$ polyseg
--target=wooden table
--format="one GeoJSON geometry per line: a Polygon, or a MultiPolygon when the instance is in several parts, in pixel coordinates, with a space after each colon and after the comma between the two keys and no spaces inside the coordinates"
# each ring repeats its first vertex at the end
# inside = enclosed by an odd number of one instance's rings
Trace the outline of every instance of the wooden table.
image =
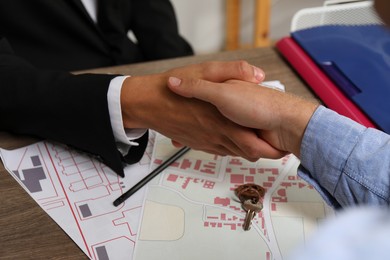
{"type": "MultiPolygon", "coordinates": [[[[10,175],[0,162],[0,259],[89,259],[66,234],[35,202],[10,175]]],[[[91,72],[102,73],[116,73],[137,75],[161,72],[174,67],[211,60],[245,60],[263,69],[266,73],[266,80],[280,80],[286,87],[286,91],[308,98],[316,98],[313,94],[272,47],[235,51],[206,55],[159,61],[92,70],[91,72]]],[[[0,131],[0,147],[7,149],[13,149],[37,141],[31,138],[11,135],[0,131]]]]}

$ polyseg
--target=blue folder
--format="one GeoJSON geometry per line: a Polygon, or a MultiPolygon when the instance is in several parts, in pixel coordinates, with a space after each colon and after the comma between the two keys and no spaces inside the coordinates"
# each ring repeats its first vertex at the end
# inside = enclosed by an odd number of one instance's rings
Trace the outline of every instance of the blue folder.
{"type": "Polygon", "coordinates": [[[390,31],[381,25],[330,25],[301,30],[292,33],[293,38],[340,89],[349,98],[381,129],[390,134],[390,31]]]}

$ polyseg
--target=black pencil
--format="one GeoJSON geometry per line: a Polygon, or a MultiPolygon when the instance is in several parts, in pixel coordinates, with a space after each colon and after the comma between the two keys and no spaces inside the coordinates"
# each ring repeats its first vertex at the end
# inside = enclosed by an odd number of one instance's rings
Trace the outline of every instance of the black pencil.
{"type": "Polygon", "coordinates": [[[161,172],[168,167],[176,160],[182,156],[192,148],[189,147],[183,147],[173,155],[155,169],[130,189],[124,193],[113,202],[114,206],[117,206],[124,202],[127,199],[137,191],[144,186],[157,175],[161,172]]]}

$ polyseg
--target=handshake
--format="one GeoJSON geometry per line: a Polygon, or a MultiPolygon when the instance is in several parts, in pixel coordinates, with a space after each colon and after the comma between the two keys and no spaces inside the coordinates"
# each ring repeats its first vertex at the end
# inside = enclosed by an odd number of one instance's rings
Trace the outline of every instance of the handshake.
{"type": "Polygon", "coordinates": [[[306,127],[311,117],[318,105],[298,97],[259,85],[265,78],[264,72],[259,68],[253,66],[244,61],[234,61],[232,62],[209,62],[177,68],[158,74],[129,77],[123,83],[121,94],[121,102],[123,123],[125,128],[145,128],[152,129],[172,139],[173,144],[178,147],[185,146],[219,155],[239,156],[251,161],[255,161],[262,157],[274,159],[282,157],[288,153],[293,153],[299,158],[301,141],[306,127]]]}

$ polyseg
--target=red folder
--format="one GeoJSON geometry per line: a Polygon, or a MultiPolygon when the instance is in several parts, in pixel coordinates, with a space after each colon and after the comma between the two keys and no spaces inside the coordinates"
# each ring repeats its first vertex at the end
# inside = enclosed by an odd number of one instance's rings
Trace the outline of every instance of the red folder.
{"type": "Polygon", "coordinates": [[[276,47],[278,50],[307,83],[323,102],[327,107],[367,127],[377,128],[373,122],[349,99],[344,94],[315,63],[297,43],[290,37],[284,37],[276,43],[276,47]]]}

